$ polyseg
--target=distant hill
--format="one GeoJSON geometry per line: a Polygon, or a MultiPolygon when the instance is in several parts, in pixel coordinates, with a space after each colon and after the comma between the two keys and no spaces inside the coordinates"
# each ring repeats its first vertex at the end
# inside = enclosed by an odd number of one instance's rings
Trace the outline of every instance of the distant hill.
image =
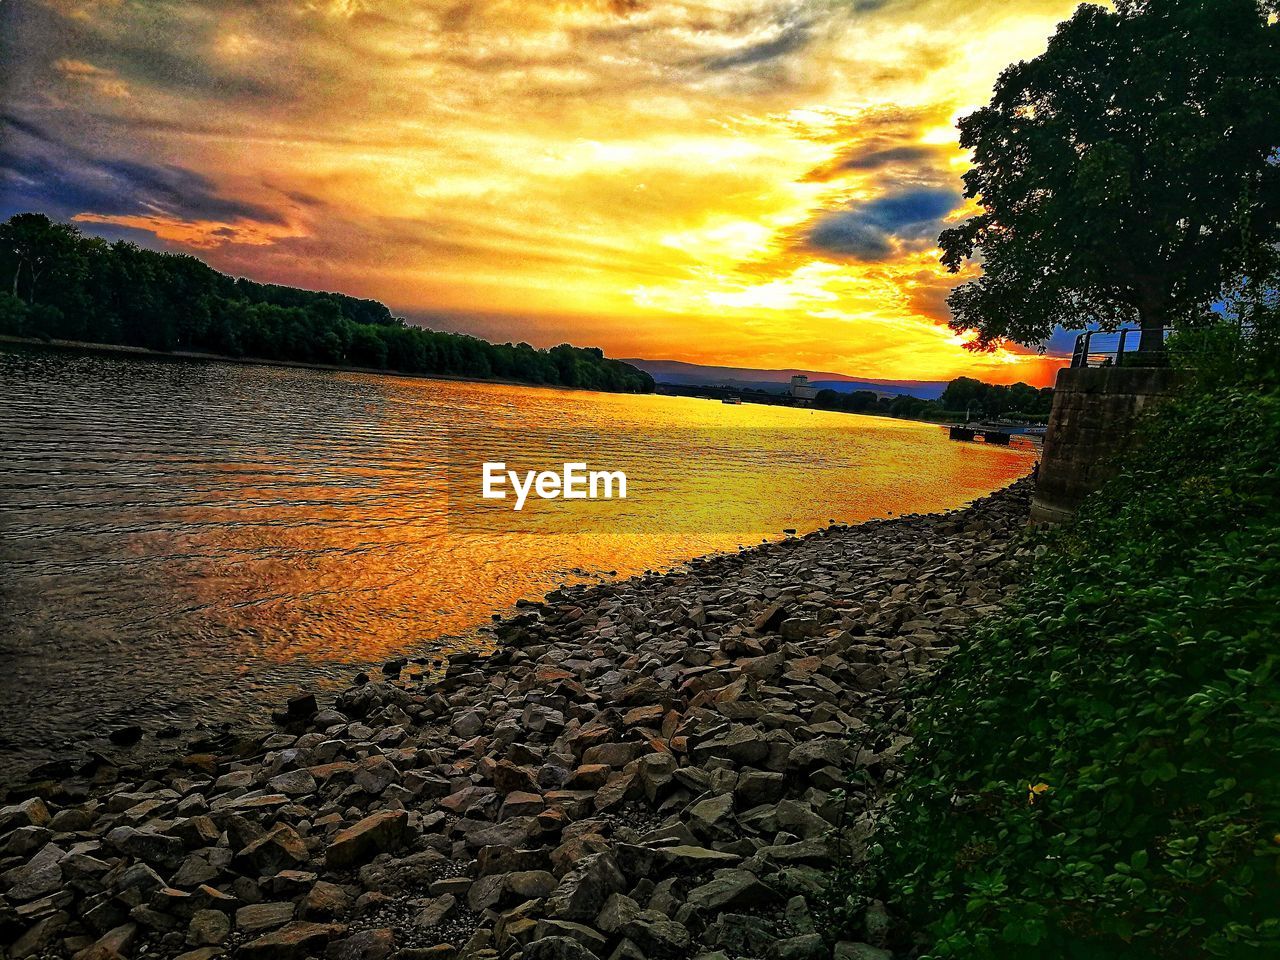
{"type": "Polygon", "coordinates": [[[738,389],[759,389],[777,392],[783,392],[794,375],[805,375],[816,389],[830,389],[845,393],[865,390],[886,396],[908,395],[924,399],[935,399],[941,396],[948,384],[944,381],[889,380],[859,377],[838,373],[796,369],[771,370],[704,365],[674,360],[653,360],[632,358],[622,361],[650,374],[657,383],[681,386],[726,386],[738,389]]]}

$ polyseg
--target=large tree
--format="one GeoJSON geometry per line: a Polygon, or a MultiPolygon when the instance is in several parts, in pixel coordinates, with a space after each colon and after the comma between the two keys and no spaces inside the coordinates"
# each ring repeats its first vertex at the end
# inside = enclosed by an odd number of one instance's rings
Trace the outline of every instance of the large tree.
{"type": "Polygon", "coordinates": [[[9,264],[13,296],[20,296],[20,286],[25,285],[28,302],[33,302],[40,280],[45,277],[50,269],[65,265],[76,256],[80,235],[72,225],[54,222],[42,214],[23,212],[0,224],[0,254],[9,264]]]}
{"type": "Polygon", "coordinates": [[[1142,350],[1160,348],[1162,328],[1202,317],[1228,281],[1255,268],[1280,235],[1280,29],[1274,15],[1280,0],[1115,0],[1113,9],[1084,4],[1059,26],[1043,55],[1008,67],[999,77],[990,105],[960,120],[960,144],[973,152],[973,166],[964,178],[967,196],[978,201],[982,212],[940,235],[944,264],[956,273],[970,257],[981,260],[982,274],[956,288],[949,298],[954,329],[977,331],[974,347],[985,350],[1006,339],[1029,345],[1041,344],[1058,326],[1076,330],[1094,322],[1108,328],[1136,323],[1143,329],[1142,350]]]}

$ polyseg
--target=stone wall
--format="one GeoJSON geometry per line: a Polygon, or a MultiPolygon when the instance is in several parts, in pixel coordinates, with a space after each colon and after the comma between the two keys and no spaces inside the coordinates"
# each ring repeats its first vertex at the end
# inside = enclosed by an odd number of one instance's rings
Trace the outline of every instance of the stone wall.
{"type": "Polygon", "coordinates": [[[1142,410],[1168,396],[1176,386],[1180,374],[1167,368],[1065,368],[1059,371],[1031,513],[1031,523],[1058,523],[1070,518],[1082,500],[1112,475],[1114,458],[1130,443],[1136,419],[1142,410]]]}

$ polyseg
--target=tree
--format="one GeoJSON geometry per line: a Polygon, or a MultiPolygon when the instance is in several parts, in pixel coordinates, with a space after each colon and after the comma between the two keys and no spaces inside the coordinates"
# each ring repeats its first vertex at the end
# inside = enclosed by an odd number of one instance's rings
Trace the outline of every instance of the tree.
{"type": "Polygon", "coordinates": [[[966,196],[981,202],[981,213],[940,234],[943,264],[956,273],[968,258],[981,257],[982,275],[957,287],[949,298],[954,330],[975,329],[974,349],[991,349],[1004,338],[1029,345],[1042,343],[1057,325],[1075,330],[1095,321],[1107,329],[1137,321],[1143,330],[1141,349],[1160,349],[1163,327],[1204,317],[1223,286],[1255,263],[1280,237],[1280,29],[1274,22],[1278,0],[1115,0],[1114,9],[1084,4],[1056,32],[1042,56],[1012,65],[1000,75],[990,105],[960,120],[961,146],[974,152],[974,165],[964,178],[966,196]]]}
{"type": "Polygon", "coordinates": [[[471,336],[433,331],[407,324],[380,302],[257,282],[223,275],[192,256],[153,252],[121,240],[110,244],[37,214],[19,214],[0,225],[0,334],[74,339],[139,346],[165,351],[183,349],[261,358],[386,368],[408,373],[442,373],[481,377],[499,376],[537,383],[566,383],[606,391],[651,392],[656,388],[651,376],[623,362],[606,358],[600,349],[562,345],[553,351],[536,350],[527,343],[497,345],[471,336]],[[12,278],[14,291],[24,288],[31,303],[4,291],[12,278]]]}
{"type": "Polygon", "coordinates": [[[0,225],[0,248],[11,262],[13,296],[19,296],[20,281],[26,277],[29,304],[34,302],[37,285],[50,268],[71,261],[76,255],[80,234],[73,226],[54,222],[42,214],[25,213],[16,215],[0,225]]]}

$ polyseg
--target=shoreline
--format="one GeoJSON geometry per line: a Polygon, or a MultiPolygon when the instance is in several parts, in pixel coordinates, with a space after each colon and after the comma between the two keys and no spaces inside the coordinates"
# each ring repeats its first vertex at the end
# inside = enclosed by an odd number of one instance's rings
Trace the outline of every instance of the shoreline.
{"type": "MultiPolygon", "coordinates": [[[[486,378],[438,373],[430,374],[417,374],[385,369],[249,357],[239,357],[195,351],[161,351],[143,347],[72,340],[31,338],[0,334],[0,347],[7,345],[55,349],[70,352],[117,354],[161,360],[187,360],[288,368],[326,372],[380,375],[415,380],[436,380],[452,382],[488,384],[580,392],[616,393],[555,384],[542,384],[499,378],[486,378]]],[[[659,395],[657,389],[649,394],[620,394],[625,395],[659,395]]]]}
{"type": "Polygon", "coordinates": [[[402,658],[340,692],[330,707],[305,692],[290,700],[275,733],[210,743],[165,768],[118,767],[101,757],[84,775],[28,785],[24,800],[0,810],[1,943],[11,943],[9,956],[212,957],[376,957],[435,958],[496,956],[556,960],[693,956],[699,953],[809,960],[882,957],[874,929],[845,942],[828,942],[815,922],[827,871],[858,853],[860,826],[893,776],[899,742],[853,744],[849,737],[896,706],[896,686],[947,654],[969,622],[995,610],[1015,585],[1032,481],[1026,478],[958,510],[825,528],[809,535],[694,560],[676,571],[563,589],[497,623],[494,652],[454,654],[442,675],[413,675],[402,658]],[[853,766],[870,776],[861,788],[844,781],[853,766]]]}

